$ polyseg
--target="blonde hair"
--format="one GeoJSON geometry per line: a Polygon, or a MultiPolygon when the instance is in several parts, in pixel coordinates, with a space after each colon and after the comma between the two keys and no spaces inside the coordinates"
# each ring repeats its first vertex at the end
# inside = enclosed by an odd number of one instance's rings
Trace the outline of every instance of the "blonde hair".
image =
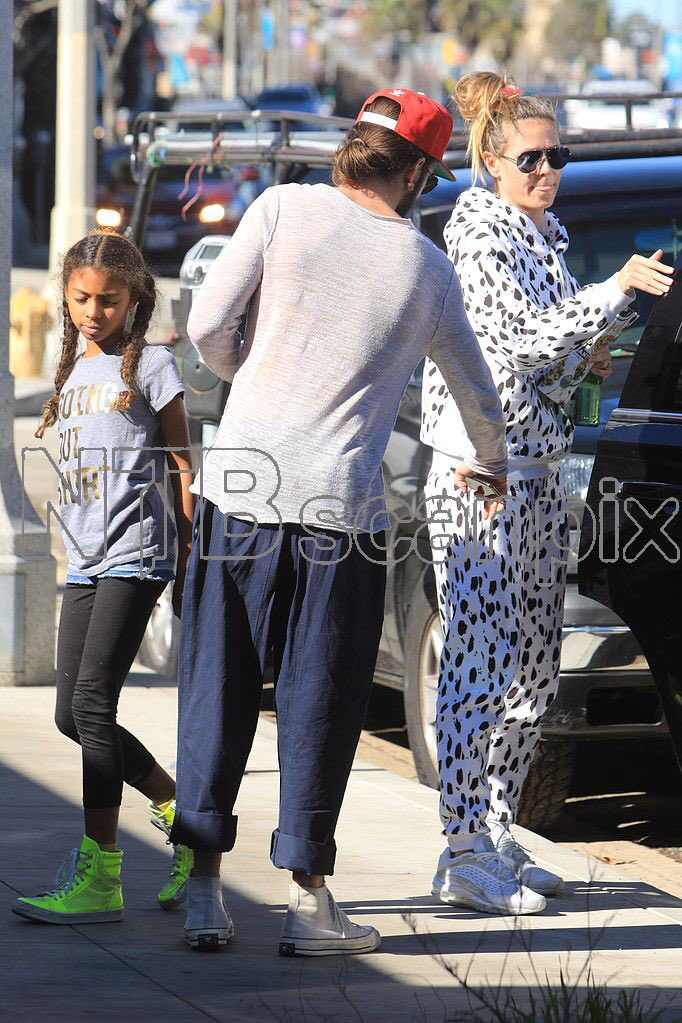
{"type": "Polygon", "coordinates": [[[458,81],[452,97],[469,129],[467,154],[470,158],[474,181],[483,180],[485,168],[483,153],[488,152],[499,155],[506,142],[506,127],[510,124],[516,126],[518,121],[529,119],[540,119],[549,120],[558,128],[555,107],[550,101],[534,96],[524,96],[510,80],[492,72],[476,72],[467,75],[458,81]]]}

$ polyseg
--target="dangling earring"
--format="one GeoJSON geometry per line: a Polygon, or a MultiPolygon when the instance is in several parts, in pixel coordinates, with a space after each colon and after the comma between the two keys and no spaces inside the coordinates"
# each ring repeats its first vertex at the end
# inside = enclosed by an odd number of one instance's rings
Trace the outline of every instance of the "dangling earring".
{"type": "Polygon", "coordinates": [[[136,313],[137,305],[130,307],[127,314],[124,329],[126,334],[131,334],[133,325],[136,313]]]}

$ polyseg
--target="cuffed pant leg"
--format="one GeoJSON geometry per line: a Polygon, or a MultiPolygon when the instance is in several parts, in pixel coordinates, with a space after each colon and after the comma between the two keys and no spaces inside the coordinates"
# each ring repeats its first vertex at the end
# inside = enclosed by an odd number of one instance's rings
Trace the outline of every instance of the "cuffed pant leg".
{"type": "Polygon", "coordinates": [[[374,672],[383,618],[385,574],[384,556],[366,535],[356,538],[329,533],[334,548],[321,551],[310,537],[301,540],[294,534],[291,539],[291,555],[295,576],[293,597],[276,685],[276,699],[281,780],[279,826],[272,839],[271,858],[275,867],[315,874],[333,874],[336,852],[335,829],[364,719],[374,672]]]}
{"type": "Polygon", "coordinates": [[[235,845],[237,822],[233,809],[256,729],[261,698],[267,629],[272,597],[271,575],[280,544],[267,551],[277,530],[252,529],[250,524],[227,518],[227,528],[233,535],[226,538],[224,517],[213,505],[207,502],[197,512],[194,541],[184,589],[179,656],[179,703],[176,814],[171,837],[173,842],[184,844],[198,851],[227,852],[235,845]]]}

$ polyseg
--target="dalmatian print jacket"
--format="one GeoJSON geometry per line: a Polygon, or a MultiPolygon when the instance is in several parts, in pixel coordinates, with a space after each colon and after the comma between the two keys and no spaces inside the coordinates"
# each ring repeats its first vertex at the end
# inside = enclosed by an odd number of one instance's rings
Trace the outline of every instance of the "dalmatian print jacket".
{"type": "MultiPolygon", "coordinates": [[[[545,474],[547,465],[558,460],[571,447],[572,425],[560,406],[588,370],[589,344],[608,331],[632,300],[618,286],[616,275],[604,282],[580,288],[568,269],[563,255],[568,245],[568,233],[555,216],[547,212],[542,233],[521,211],[477,185],[463,192],[444,231],[448,253],[460,278],[466,312],[480,343],[498,391],[507,422],[506,435],[510,474],[528,477],[545,474]]],[[[424,371],[421,439],[431,447],[464,461],[473,456],[473,449],[454,402],[436,365],[427,359],[424,371]]]]}

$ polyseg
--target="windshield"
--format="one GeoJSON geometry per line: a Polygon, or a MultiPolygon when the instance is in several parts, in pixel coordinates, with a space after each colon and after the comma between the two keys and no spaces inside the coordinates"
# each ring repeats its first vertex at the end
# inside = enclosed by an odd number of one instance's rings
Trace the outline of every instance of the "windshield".
{"type": "MultiPolygon", "coordinates": [[[[658,249],[663,250],[663,262],[673,265],[682,248],[682,209],[676,214],[645,219],[641,217],[616,221],[594,221],[570,226],[570,244],[566,254],[566,260],[571,271],[582,285],[604,281],[621,269],[634,252],[649,256],[658,249]]],[[[654,297],[637,291],[637,296],[631,307],[639,316],[638,321],[620,335],[614,352],[632,355],[640,339],[653,305],[654,297]]]]}
{"type": "Polygon", "coordinates": [[[287,103],[294,102],[313,102],[313,97],[305,90],[290,89],[276,90],[273,89],[260,94],[257,100],[258,105],[268,104],[271,106],[275,104],[281,104],[284,110],[287,103]]]}
{"type": "MultiPolygon", "coordinates": [[[[135,188],[135,184],[132,178],[129,154],[125,151],[114,155],[109,155],[107,159],[103,161],[100,176],[101,181],[111,187],[131,189],[135,188]]],[[[182,187],[189,168],[183,165],[163,165],[158,170],[157,182],[161,184],[166,183],[177,183],[180,191],[182,187]]],[[[236,174],[235,169],[228,167],[210,167],[205,169],[205,174],[211,176],[215,179],[219,177],[224,180],[230,180],[235,178],[236,174]]],[[[196,181],[196,170],[192,176],[192,181],[196,181]]]]}

